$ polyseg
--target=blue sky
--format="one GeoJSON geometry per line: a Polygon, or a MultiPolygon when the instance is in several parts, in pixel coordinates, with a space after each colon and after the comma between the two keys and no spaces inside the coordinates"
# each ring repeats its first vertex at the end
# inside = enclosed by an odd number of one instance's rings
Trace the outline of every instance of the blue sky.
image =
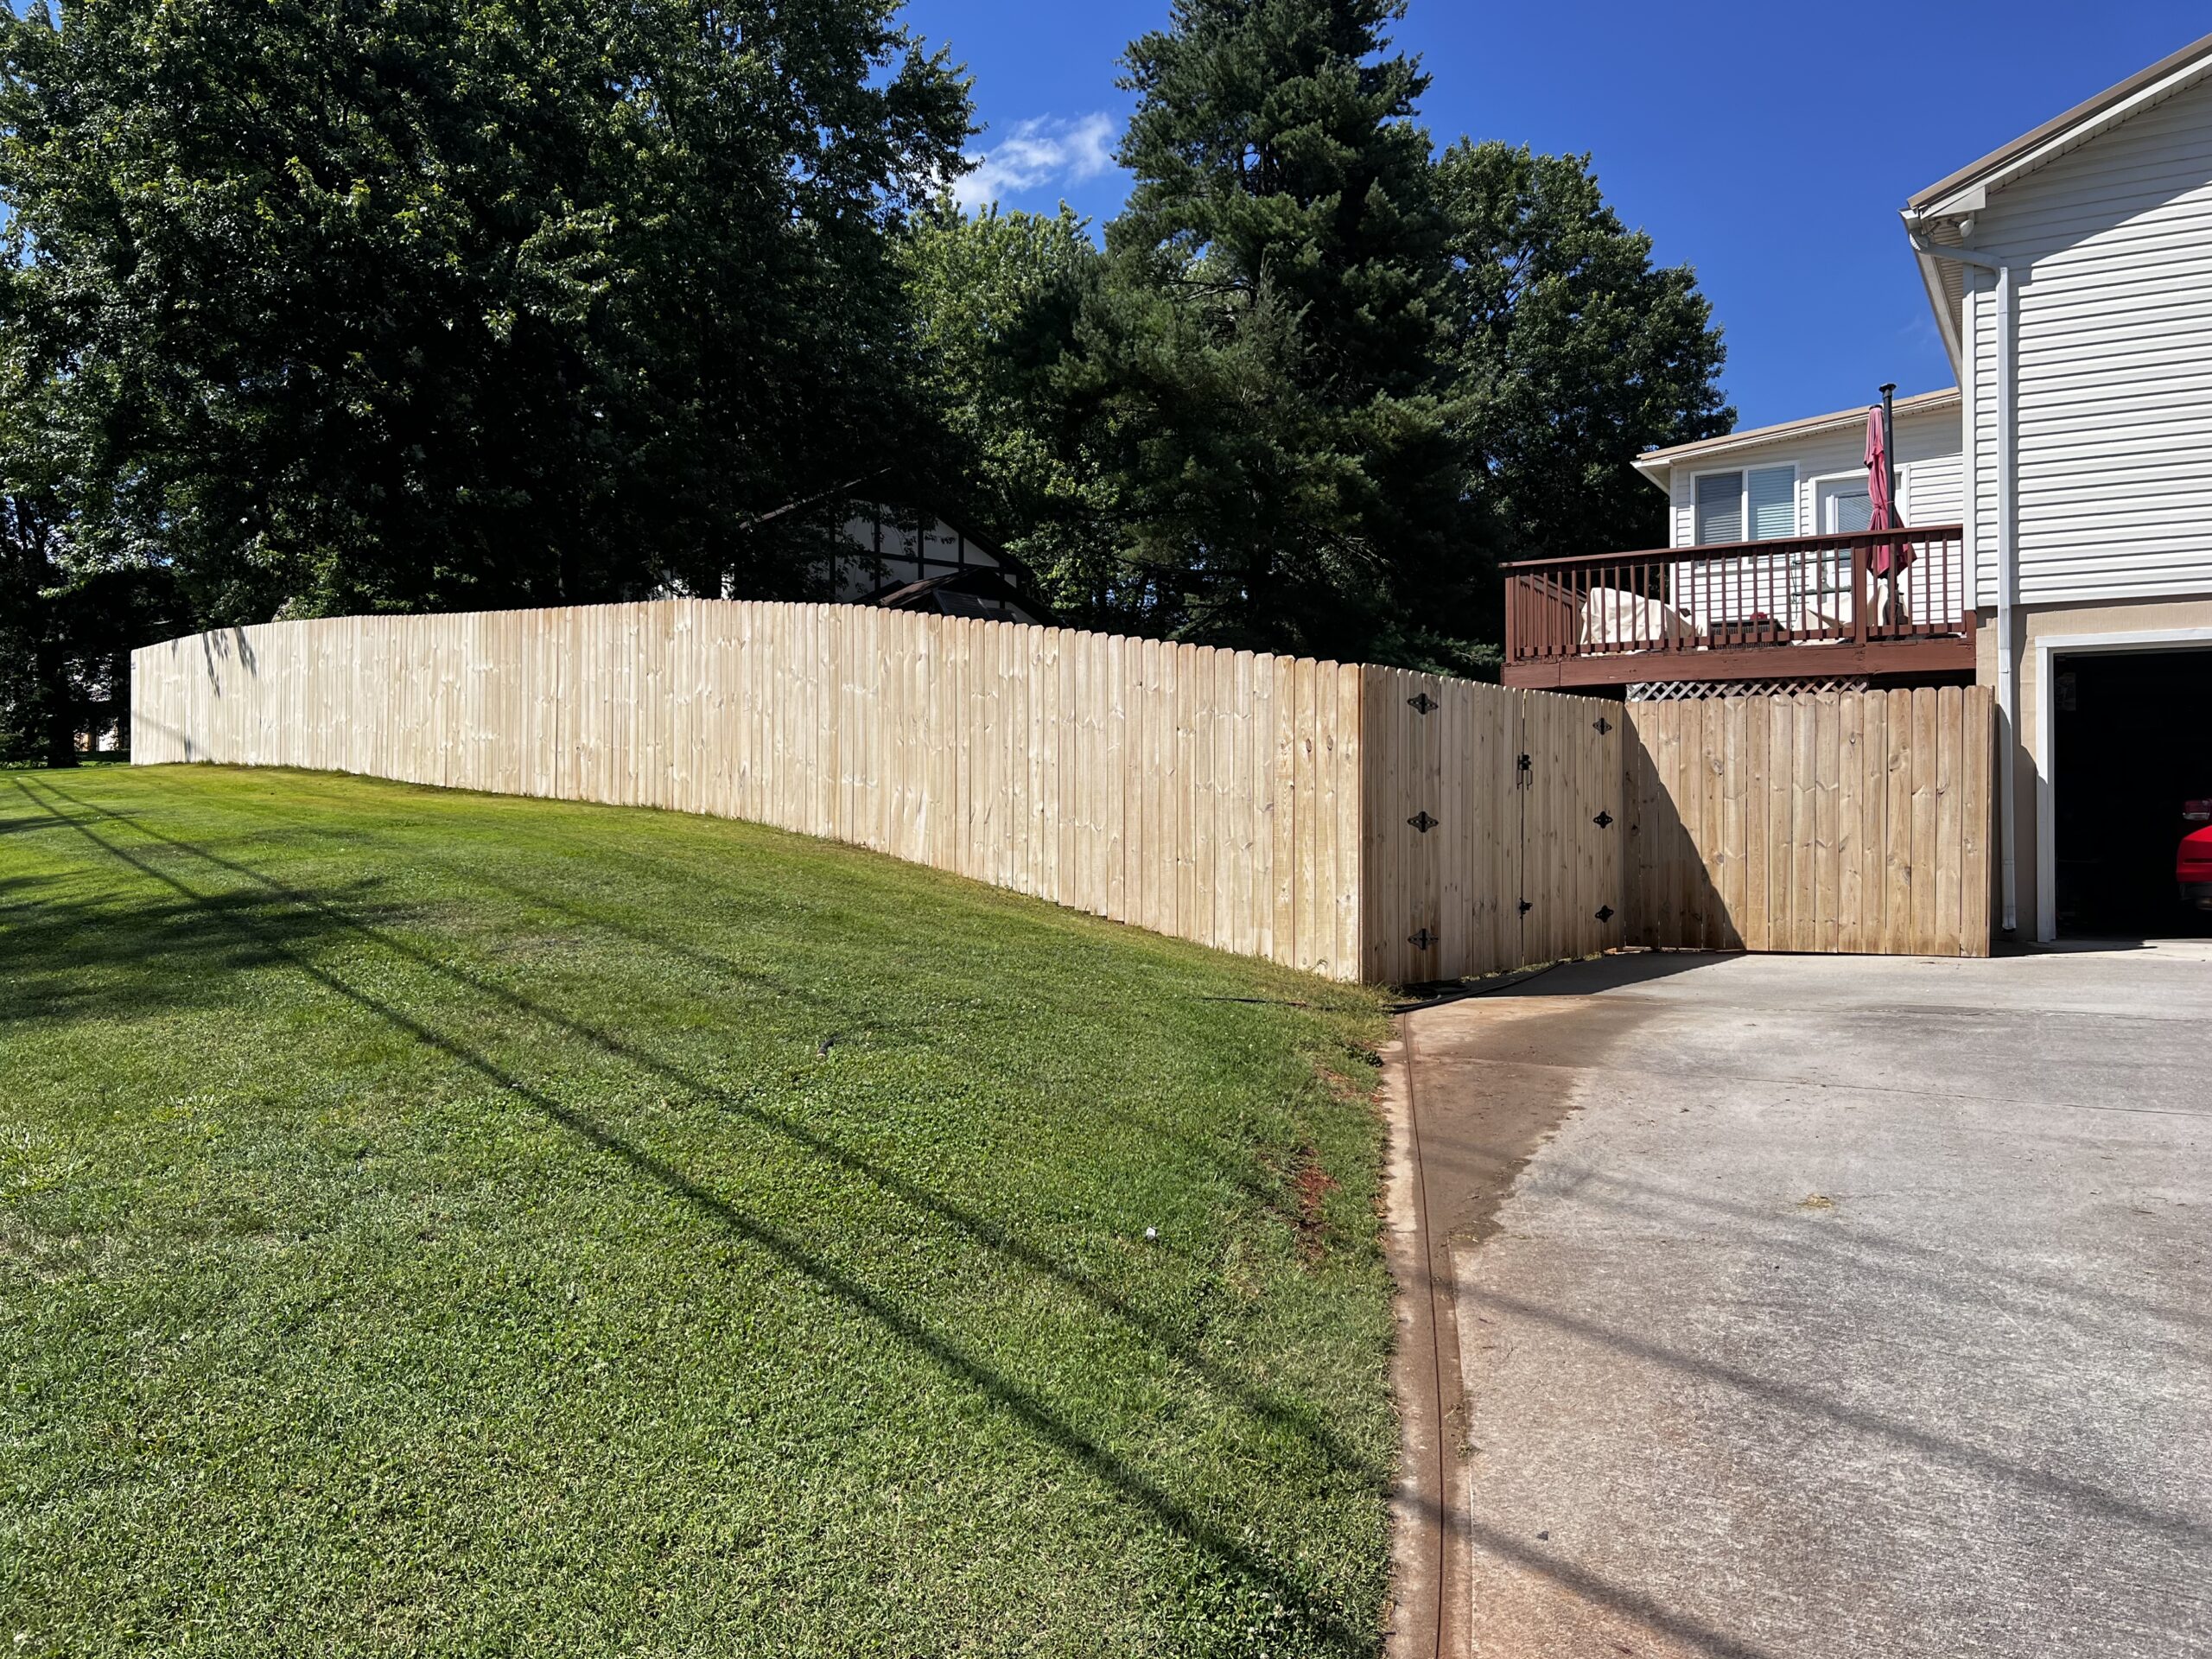
{"type": "MultiPolygon", "coordinates": [[[[2212,7],[2156,0],[2068,4],[1866,1],[1847,13],[1789,4],[1465,3],[1464,0],[1414,0],[1400,41],[1422,56],[1433,81],[1422,115],[1440,144],[1463,134],[1592,154],[1600,181],[1623,219],[1651,232],[1661,261],[1694,264],[1729,343],[1726,385],[1745,426],[1865,404],[1888,378],[1910,393],[1950,384],[1952,378],[1896,214],[1909,194],[2212,29],[2212,7]]],[[[908,0],[908,23],[969,66],[982,132],[975,142],[997,197],[1009,207],[1049,210],[1063,200],[1102,222],[1116,209],[1127,183],[1109,157],[1130,99],[1113,86],[1126,41],[1167,17],[1166,0],[908,0]]]]}

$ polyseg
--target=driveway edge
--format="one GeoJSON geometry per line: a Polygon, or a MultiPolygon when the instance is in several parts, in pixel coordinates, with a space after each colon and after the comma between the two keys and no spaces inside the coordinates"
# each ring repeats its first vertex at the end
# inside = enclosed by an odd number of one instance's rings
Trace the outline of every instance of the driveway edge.
{"type": "Polygon", "coordinates": [[[1379,1099],[1387,1126],[1386,1241],[1393,1280],[1396,1335],[1391,1370],[1402,1431],[1398,1469],[1392,1493],[1392,1578],[1387,1659],[1437,1659],[1457,1655],[1466,1582],[1459,1476],[1451,1430],[1459,1411],[1461,1391],[1449,1242],[1432,1230],[1423,1176],[1413,1036],[1407,1015],[1395,1020],[1396,1039],[1382,1052],[1383,1071],[1379,1099]]]}

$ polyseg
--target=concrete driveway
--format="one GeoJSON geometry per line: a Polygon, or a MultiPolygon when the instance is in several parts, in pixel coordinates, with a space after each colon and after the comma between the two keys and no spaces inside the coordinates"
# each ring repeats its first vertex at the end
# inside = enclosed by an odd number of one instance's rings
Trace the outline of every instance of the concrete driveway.
{"type": "Polygon", "coordinates": [[[1560,968],[1515,990],[1418,1011],[1407,1020],[1432,1236],[1448,1230],[1463,1400],[1446,1404],[1461,1491],[1450,1648],[1482,1656],[2069,1656],[2212,1654],[2212,944],[1956,961],[1634,956],[1560,968]]]}

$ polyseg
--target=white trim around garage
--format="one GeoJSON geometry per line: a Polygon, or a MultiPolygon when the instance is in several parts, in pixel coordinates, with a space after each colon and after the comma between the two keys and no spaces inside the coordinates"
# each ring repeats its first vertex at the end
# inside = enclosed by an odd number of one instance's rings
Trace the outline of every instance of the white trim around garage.
{"type": "Polygon", "coordinates": [[[2212,626],[2043,637],[2033,640],[2037,702],[2036,742],[2033,758],[2037,778],[2037,883],[2036,938],[2038,943],[2051,943],[2056,938],[2054,739],[2055,699],[2054,660],[2060,656],[2212,648],[2212,626]]]}

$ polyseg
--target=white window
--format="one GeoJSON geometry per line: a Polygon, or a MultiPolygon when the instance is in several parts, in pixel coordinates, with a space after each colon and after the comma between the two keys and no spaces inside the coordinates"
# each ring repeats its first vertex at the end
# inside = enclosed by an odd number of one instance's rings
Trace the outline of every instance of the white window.
{"type": "Polygon", "coordinates": [[[1816,485],[1819,528],[1822,534],[1847,534],[1866,531],[1871,527],[1871,497],[1866,477],[1862,474],[1852,477],[1823,480],[1816,485]]]}
{"type": "Polygon", "coordinates": [[[1797,533],[1795,465],[1701,474],[1694,479],[1694,543],[1700,545],[1792,537],[1797,533]]]}

